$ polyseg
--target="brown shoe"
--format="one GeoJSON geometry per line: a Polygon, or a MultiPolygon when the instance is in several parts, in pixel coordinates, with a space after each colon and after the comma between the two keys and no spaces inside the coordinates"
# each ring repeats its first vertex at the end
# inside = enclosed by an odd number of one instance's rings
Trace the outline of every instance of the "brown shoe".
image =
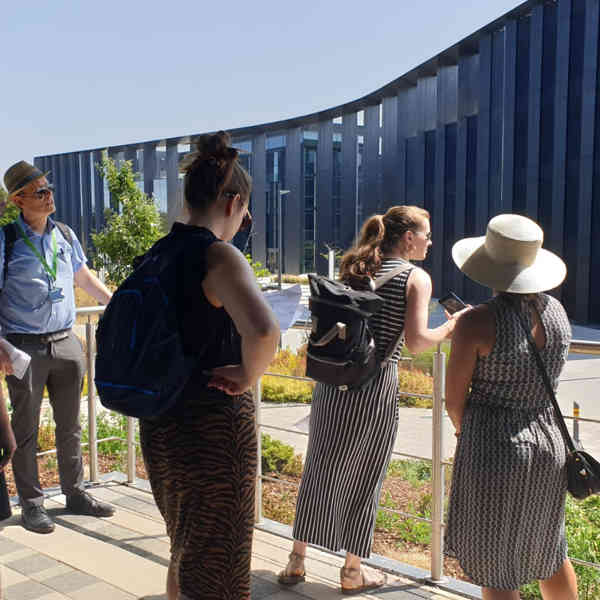
{"type": "Polygon", "coordinates": [[[386,582],[386,578],[385,574],[379,572],[365,567],[359,569],[355,568],[348,568],[342,567],[340,570],[340,581],[342,594],[347,595],[358,595],[383,586],[386,582]]]}
{"type": "Polygon", "coordinates": [[[288,564],[285,569],[278,574],[278,582],[282,585],[289,586],[298,584],[305,581],[304,556],[292,551],[289,556],[288,564]]]}

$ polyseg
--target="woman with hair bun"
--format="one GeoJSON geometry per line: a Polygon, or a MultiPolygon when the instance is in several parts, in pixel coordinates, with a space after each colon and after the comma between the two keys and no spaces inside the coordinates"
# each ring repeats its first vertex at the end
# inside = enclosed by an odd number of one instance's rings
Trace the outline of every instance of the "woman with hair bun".
{"type": "MultiPolygon", "coordinates": [[[[398,418],[397,398],[398,382],[397,362],[402,350],[398,345],[390,360],[382,366],[377,376],[360,391],[342,391],[333,386],[317,383],[313,393],[307,456],[298,497],[293,535],[294,543],[287,567],[278,575],[281,585],[292,585],[305,580],[304,561],[308,543],[335,551],[346,550],[346,559],[340,573],[341,591],[345,594],[357,594],[382,586],[385,581],[383,574],[361,566],[361,558],[369,558],[379,497],[396,437],[398,418]]],[[[383,307],[371,318],[369,325],[375,339],[378,358],[382,361],[387,350],[404,331],[405,345],[412,352],[420,352],[449,337],[453,331],[458,313],[436,329],[428,329],[428,310],[432,288],[431,279],[425,271],[411,264],[411,260],[424,260],[432,243],[429,212],[414,206],[394,206],[384,215],[374,215],[364,224],[356,244],[341,258],[340,279],[356,289],[368,289],[371,279],[396,270],[402,271],[376,290],[385,301],[383,307]]]]}
{"type": "Polygon", "coordinates": [[[237,161],[238,151],[229,145],[230,139],[225,132],[199,137],[196,151],[187,157],[183,166],[185,174],[184,195],[189,218],[186,224],[175,223],[169,235],[158,242],[166,248],[175,244],[184,244],[177,267],[176,303],[179,326],[186,354],[198,357],[198,367],[184,389],[175,408],[157,420],[140,420],[140,435],[143,454],[154,497],[166,524],[171,544],[171,554],[167,582],[167,600],[223,599],[249,600],[250,596],[250,566],[254,511],[255,474],[257,465],[254,402],[249,390],[274,357],[279,338],[279,329],[274,315],[261,294],[253,273],[244,256],[228,242],[240,228],[251,223],[248,207],[252,179],[237,161]]]}

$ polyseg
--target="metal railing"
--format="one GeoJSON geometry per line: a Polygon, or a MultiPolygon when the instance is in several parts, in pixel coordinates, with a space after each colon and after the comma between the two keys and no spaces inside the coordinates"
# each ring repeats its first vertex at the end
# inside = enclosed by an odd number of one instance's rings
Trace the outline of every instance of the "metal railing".
{"type": "MultiPolygon", "coordinates": [[[[446,363],[445,355],[440,344],[433,356],[433,394],[429,395],[400,391],[398,395],[432,399],[432,457],[428,457],[393,451],[391,455],[432,462],[432,509],[430,518],[379,505],[379,510],[415,520],[431,524],[431,552],[429,580],[433,583],[442,583],[445,579],[443,569],[444,554],[443,543],[445,524],[443,519],[445,498],[445,466],[452,466],[451,462],[443,460],[444,448],[444,430],[443,426],[445,395],[446,363]]],[[[261,427],[307,437],[309,433],[261,423],[261,379],[254,389],[256,408],[257,433],[259,442],[258,465],[256,497],[256,523],[262,522],[262,482],[267,481],[283,485],[298,487],[297,483],[265,476],[261,471],[261,460],[260,439],[261,427]]],[[[570,347],[570,352],[581,354],[600,355],[600,342],[590,342],[582,340],[573,340],[570,347]]],[[[573,416],[564,415],[566,419],[573,419],[573,437],[579,442],[579,423],[584,422],[600,424],[600,420],[580,417],[579,404],[574,401],[573,416]]],[[[314,381],[309,378],[268,372],[264,375],[302,381],[314,381]]],[[[574,563],[600,570],[600,564],[569,557],[574,563]]]]}
{"type": "MultiPolygon", "coordinates": [[[[394,451],[392,455],[412,459],[430,461],[432,465],[432,509],[430,518],[379,505],[379,510],[431,524],[431,548],[430,579],[433,583],[444,581],[443,562],[443,537],[445,525],[443,519],[445,496],[445,468],[453,463],[443,460],[444,450],[444,430],[443,426],[445,391],[445,377],[446,365],[445,354],[439,346],[433,356],[433,395],[400,391],[400,395],[432,399],[432,457],[428,457],[394,451]]],[[[127,417],[127,438],[115,436],[97,439],[97,420],[94,375],[95,342],[93,317],[104,312],[104,306],[77,309],[77,316],[87,316],[85,327],[86,342],[88,423],[89,439],[88,445],[90,472],[90,482],[99,483],[98,462],[98,444],[109,441],[118,440],[127,444],[127,483],[134,483],[136,474],[136,446],[135,435],[136,419],[127,417]]],[[[262,498],[262,481],[270,481],[283,485],[298,486],[294,483],[269,477],[262,474],[261,428],[265,428],[305,436],[309,434],[297,430],[265,424],[261,420],[262,379],[259,379],[254,389],[256,408],[256,427],[258,442],[258,463],[256,481],[255,520],[258,524],[263,521],[262,498]]],[[[574,353],[600,355],[600,342],[590,342],[574,339],[569,350],[574,353]]],[[[565,418],[574,420],[573,429],[574,437],[578,438],[579,423],[584,422],[600,424],[600,420],[580,417],[574,405],[574,416],[565,415],[565,418]]],[[[307,377],[291,376],[268,372],[264,375],[309,382],[313,380],[307,377]]],[[[600,570],[600,564],[570,558],[573,562],[600,570]]],[[[54,453],[55,449],[37,454],[39,455],[54,453]]]]}

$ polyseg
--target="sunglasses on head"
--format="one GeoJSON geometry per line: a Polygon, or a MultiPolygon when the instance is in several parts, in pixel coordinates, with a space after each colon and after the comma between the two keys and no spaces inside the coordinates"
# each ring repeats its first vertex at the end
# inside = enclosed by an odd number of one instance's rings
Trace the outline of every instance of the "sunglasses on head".
{"type": "MultiPolygon", "coordinates": [[[[31,196],[35,196],[39,199],[43,199],[45,196],[53,194],[54,187],[51,183],[46,186],[38,189],[30,194],[31,196]]],[[[26,192],[20,192],[16,194],[22,197],[26,196],[26,192]]]]}

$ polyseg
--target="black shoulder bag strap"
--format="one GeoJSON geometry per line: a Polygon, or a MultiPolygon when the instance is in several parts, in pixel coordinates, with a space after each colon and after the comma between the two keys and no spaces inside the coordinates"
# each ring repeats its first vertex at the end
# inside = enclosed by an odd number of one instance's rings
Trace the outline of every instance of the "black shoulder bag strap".
{"type": "Polygon", "coordinates": [[[592,494],[600,492],[600,463],[581,448],[576,448],[569,432],[541,357],[532,335],[521,312],[515,309],[518,315],[521,324],[526,334],[540,371],[557,416],[557,421],[563,437],[567,450],[566,468],[567,472],[567,489],[576,499],[583,499],[592,494]]]}
{"type": "Polygon", "coordinates": [[[576,449],[564,419],[553,388],[548,375],[544,364],[536,344],[529,328],[521,311],[513,307],[518,316],[520,323],[524,330],[536,361],[541,375],[557,416],[559,427],[563,436],[566,445],[570,453],[574,453],[576,449]]]}
{"type": "Polygon", "coordinates": [[[3,274],[2,290],[4,288],[8,274],[8,266],[17,237],[17,230],[14,222],[12,222],[2,227],[4,234],[4,251],[3,274]]]}

